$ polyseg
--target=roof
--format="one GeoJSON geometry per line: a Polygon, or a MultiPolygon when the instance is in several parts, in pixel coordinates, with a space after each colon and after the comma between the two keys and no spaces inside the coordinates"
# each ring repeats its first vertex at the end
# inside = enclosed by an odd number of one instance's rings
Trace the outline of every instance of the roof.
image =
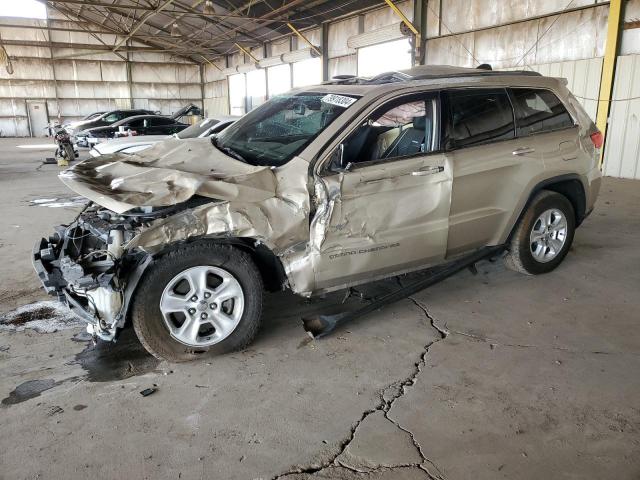
{"type": "Polygon", "coordinates": [[[297,88],[292,92],[306,92],[329,93],[364,96],[389,92],[419,85],[431,86],[438,88],[473,85],[498,86],[534,86],[550,88],[556,87],[561,80],[551,77],[546,77],[532,71],[506,71],[459,67],[444,65],[423,65],[404,70],[386,72],[373,77],[342,76],[319,85],[297,88]]]}
{"type": "Polygon", "coordinates": [[[153,2],[137,0],[110,0],[92,1],[70,0],[46,0],[49,11],[59,19],[79,24],[77,29],[96,34],[118,35],[117,43],[103,46],[116,54],[123,55],[128,51],[165,52],[196,63],[203,63],[238,51],[238,44],[245,48],[262,47],[264,43],[293,34],[286,23],[291,22],[298,30],[317,27],[324,22],[349,14],[376,7],[387,8],[380,0],[353,0],[342,2],[327,0],[289,0],[285,2],[274,2],[270,0],[213,0],[213,12],[205,9],[205,0],[157,0],[153,2]],[[172,27],[177,24],[177,33],[172,27]]]}

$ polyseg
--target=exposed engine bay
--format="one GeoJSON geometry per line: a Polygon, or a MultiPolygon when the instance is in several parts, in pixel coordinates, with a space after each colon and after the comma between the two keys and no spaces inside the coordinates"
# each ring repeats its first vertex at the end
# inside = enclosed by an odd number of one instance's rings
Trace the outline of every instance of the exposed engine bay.
{"type": "Polygon", "coordinates": [[[124,326],[128,304],[132,293],[146,266],[153,257],[141,249],[126,250],[125,245],[136,235],[147,228],[154,221],[188,208],[210,202],[210,198],[195,197],[186,202],[172,207],[141,207],[119,214],[90,202],[71,224],[58,226],[48,239],[42,238],[33,248],[33,263],[47,293],[56,296],[77,315],[88,323],[87,331],[93,336],[109,341],[115,340],[118,329],[124,326]]]}

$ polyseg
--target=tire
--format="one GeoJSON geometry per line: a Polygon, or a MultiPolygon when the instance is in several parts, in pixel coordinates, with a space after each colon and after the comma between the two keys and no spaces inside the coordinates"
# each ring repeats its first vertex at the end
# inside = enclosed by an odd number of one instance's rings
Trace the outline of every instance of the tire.
{"type": "MultiPolygon", "coordinates": [[[[132,300],[132,321],[135,332],[143,346],[155,357],[173,362],[182,362],[200,358],[205,354],[220,354],[244,348],[253,340],[260,326],[262,313],[263,286],[261,276],[250,256],[235,247],[203,241],[179,246],[156,260],[148,267],[132,300]],[[222,301],[220,306],[207,303],[219,297],[211,293],[208,300],[203,299],[189,305],[204,309],[199,312],[194,308],[175,314],[161,310],[161,301],[166,298],[170,300],[181,294],[176,291],[176,286],[182,286],[180,278],[193,272],[198,273],[204,269],[207,283],[210,277],[216,278],[210,272],[231,277],[241,287],[242,301],[238,303],[233,299],[232,310],[243,305],[236,324],[228,335],[212,345],[203,346],[179,341],[176,333],[180,327],[179,320],[193,310],[195,318],[208,312],[212,321],[216,312],[214,306],[219,313],[225,307],[222,301]],[[175,329],[172,335],[169,324],[175,329]]],[[[196,329],[195,337],[198,342],[216,337],[219,331],[212,324],[196,329]],[[200,333],[201,328],[214,328],[213,333],[200,333]]],[[[190,283],[185,280],[183,290],[193,291],[190,283]]],[[[228,317],[232,317],[237,312],[233,311],[228,317]]],[[[184,302],[182,295],[178,300],[184,302]]],[[[212,287],[211,292],[218,291],[212,287]]]]}
{"type": "Polygon", "coordinates": [[[547,273],[553,270],[563,261],[571,246],[575,231],[575,215],[573,206],[565,196],[552,191],[542,190],[534,196],[524,214],[517,225],[509,245],[509,251],[505,258],[505,263],[508,268],[524,274],[535,275],[547,273]],[[545,223],[550,225],[551,229],[544,234],[544,227],[545,223]],[[562,218],[567,227],[562,235],[562,218]],[[540,237],[542,240],[533,240],[540,237]],[[546,216],[551,211],[550,217],[546,216]],[[545,217],[541,217],[545,213],[545,217]]]}
{"type": "Polygon", "coordinates": [[[63,155],[66,159],[67,161],[71,161],[75,158],[75,154],[72,146],[65,143],[64,147],[64,151],[63,155]]]}

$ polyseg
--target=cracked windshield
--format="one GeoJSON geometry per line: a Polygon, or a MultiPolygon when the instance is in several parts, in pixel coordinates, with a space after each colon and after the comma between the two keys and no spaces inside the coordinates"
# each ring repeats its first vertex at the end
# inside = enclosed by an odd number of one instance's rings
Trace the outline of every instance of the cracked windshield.
{"type": "Polygon", "coordinates": [[[255,165],[279,166],[289,161],[305,147],[355,101],[359,97],[333,94],[305,92],[301,93],[277,96],[248,114],[245,118],[228,128],[214,140],[214,145],[227,154],[239,160],[255,165]]]}

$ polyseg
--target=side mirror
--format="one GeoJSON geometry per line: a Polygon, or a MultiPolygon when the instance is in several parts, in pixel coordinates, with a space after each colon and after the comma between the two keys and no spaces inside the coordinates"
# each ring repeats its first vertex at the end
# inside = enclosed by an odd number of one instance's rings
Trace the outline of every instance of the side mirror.
{"type": "Polygon", "coordinates": [[[329,166],[329,170],[333,172],[346,172],[350,170],[352,163],[348,162],[345,166],[344,161],[344,156],[345,146],[342,142],[333,152],[330,158],[329,166]]]}

